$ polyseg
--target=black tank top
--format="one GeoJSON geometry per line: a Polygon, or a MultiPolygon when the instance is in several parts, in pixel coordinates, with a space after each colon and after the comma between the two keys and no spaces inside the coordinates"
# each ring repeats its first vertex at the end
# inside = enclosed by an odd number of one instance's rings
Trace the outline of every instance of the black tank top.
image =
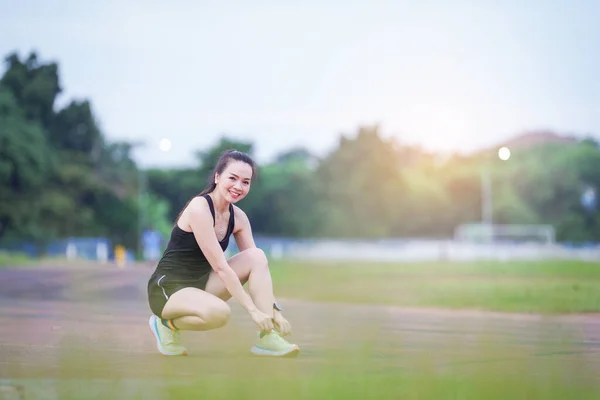
{"type": "MultiPolygon", "coordinates": [[[[157,271],[173,273],[177,275],[182,275],[194,277],[200,276],[207,272],[210,272],[211,268],[204,254],[198,244],[193,233],[184,231],[175,224],[170,236],[169,242],[165,251],[157,266],[157,271]]],[[[229,207],[230,214],[227,231],[225,237],[219,243],[223,251],[227,249],[234,226],[234,211],[233,206],[231,203],[229,207]]],[[[214,205],[212,199],[209,195],[202,196],[207,200],[213,219],[213,227],[215,222],[215,216],[214,205]]]]}

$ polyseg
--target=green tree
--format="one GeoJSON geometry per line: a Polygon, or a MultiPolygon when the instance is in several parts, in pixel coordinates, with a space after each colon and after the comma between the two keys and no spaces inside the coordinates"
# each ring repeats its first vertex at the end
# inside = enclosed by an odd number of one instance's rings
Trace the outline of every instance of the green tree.
{"type": "Polygon", "coordinates": [[[151,228],[161,233],[165,237],[169,236],[173,226],[173,222],[169,217],[169,210],[170,208],[168,202],[164,199],[151,192],[147,192],[141,196],[141,203],[140,205],[143,217],[141,221],[142,228],[151,228]]]}
{"type": "Polygon", "coordinates": [[[39,122],[45,129],[51,124],[54,116],[54,105],[57,97],[61,90],[58,73],[58,65],[54,63],[41,64],[36,53],[32,52],[24,62],[20,60],[17,53],[11,53],[5,59],[7,69],[0,82],[7,89],[14,95],[18,104],[27,120],[39,122]]]}
{"type": "Polygon", "coordinates": [[[313,158],[307,150],[300,153],[294,151],[294,155],[287,153],[279,155],[273,163],[262,166],[259,177],[252,185],[252,193],[244,202],[244,206],[255,231],[262,235],[296,237],[312,236],[318,233],[319,222],[318,215],[318,200],[314,169],[312,162],[313,158]]]}
{"type": "Polygon", "coordinates": [[[360,128],[355,138],[351,139],[342,137],[338,148],[322,160],[316,172],[319,184],[317,189],[322,197],[321,207],[327,214],[320,215],[322,223],[320,229],[322,235],[344,237],[385,237],[390,235],[393,224],[405,217],[404,211],[406,203],[405,194],[405,181],[394,143],[381,138],[378,127],[360,128]]]}
{"type": "Polygon", "coordinates": [[[73,101],[55,115],[49,130],[50,141],[55,148],[69,153],[73,152],[85,154],[88,162],[93,163],[97,163],[100,159],[103,147],[103,136],[95,120],[89,101],[85,100],[83,101],[73,101]]]}
{"type": "Polygon", "coordinates": [[[0,181],[2,209],[0,219],[1,231],[15,240],[49,241],[60,237],[99,235],[121,240],[132,226],[135,233],[135,218],[137,214],[136,187],[137,168],[130,155],[131,145],[126,143],[107,143],[95,120],[90,102],[86,100],[73,101],[61,110],[55,110],[55,100],[61,90],[57,63],[42,63],[33,52],[22,62],[14,52],[6,58],[6,70],[0,80],[0,181]]]}
{"type": "Polygon", "coordinates": [[[0,234],[10,232],[14,238],[20,236],[32,239],[40,239],[44,238],[44,232],[36,228],[41,211],[40,200],[44,198],[44,186],[47,178],[51,155],[43,130],[38,124],[26,120],[23,111],[19,109],[12,93],[0,85],[0,223],[1,227],[0,234]]]}

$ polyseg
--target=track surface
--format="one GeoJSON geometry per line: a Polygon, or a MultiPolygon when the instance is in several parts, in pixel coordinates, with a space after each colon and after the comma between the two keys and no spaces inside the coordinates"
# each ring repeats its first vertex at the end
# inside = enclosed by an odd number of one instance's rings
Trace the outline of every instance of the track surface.
{"type": "Polygon", "coordinates": [[[468,369],[494,362],[500,368],[510,368],[510,363],[522,356],[558,359],[575,376],[596,375],[600,368],[600,318],[592,316],[549,317],[471,312],[453,312],[313,303],[293,300],[285,300],[286,310],[294,327],[293,341],[301,346],[302,354],[295,360],[258,360],[250,356],[248,350],[253,343],[255,333],[252,323],[239,306],[232,302],[233,315],[230,324],[220,330],[208,332],[182,332],[182,338],[191,353],[188,357],[165,357],[158,354],[147,323],[150,314],[145,295],[149,269],[137,268],[121,270],[108,267],[77,269],[42,269],[0,270],[0,399],[11,398],[8,386],[23,385],[27,398],[61,398],[55,383],[60,380],[63,389],[68,385],[70,392],[84,389],[90,398],[103,398],[107,380],[118,386],[122,398],[132,398],[148,390],[141,398],[161,398],[160,385],[165,382],[193,380],[197,376],[225,375],[233,367],[291,374],[324,363],[335,363],[336,354],[351,354],[367,344],[378,359],[373,368],[400,371],[410,369],[413,356],[429,354],[440,368],[461,365],[468,369]],[[503,349],[495,357],[482,358],[477,349],[482,343],[490,343],[503,349]]]}

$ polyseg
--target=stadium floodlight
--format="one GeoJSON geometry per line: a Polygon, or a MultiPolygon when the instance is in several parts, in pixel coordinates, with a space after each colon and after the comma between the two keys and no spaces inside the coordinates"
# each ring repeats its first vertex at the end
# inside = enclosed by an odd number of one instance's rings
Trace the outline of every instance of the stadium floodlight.
{"type": "Polygon", "coordinates": [[[170,151],[172,144],[171,140],[167,138],[164,138],[160,140],[159,144],[159,148],[162,152],[166,152],[170,151]]]}
{"type": "Polygon", "coordinates": [[[501,147],[498,151],[498,156],[502,161],[506,161],[510,158],[511,154],[511,152],[509,148],[505,147],[501,147]]]}

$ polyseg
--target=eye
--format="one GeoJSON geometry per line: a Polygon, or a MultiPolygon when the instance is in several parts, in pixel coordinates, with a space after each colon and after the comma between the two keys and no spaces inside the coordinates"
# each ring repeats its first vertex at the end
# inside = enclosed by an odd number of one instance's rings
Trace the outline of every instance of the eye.
{"type": "Polygon", "coordinates": [[[230,177],[228,178],[232,181],[235,181],[235,177],[230,177]]]}
{"type": "Polygon", "coordinates": [[[248,181],[244,181],[244,185],[248,185],[251,183],[248,181]]]}

